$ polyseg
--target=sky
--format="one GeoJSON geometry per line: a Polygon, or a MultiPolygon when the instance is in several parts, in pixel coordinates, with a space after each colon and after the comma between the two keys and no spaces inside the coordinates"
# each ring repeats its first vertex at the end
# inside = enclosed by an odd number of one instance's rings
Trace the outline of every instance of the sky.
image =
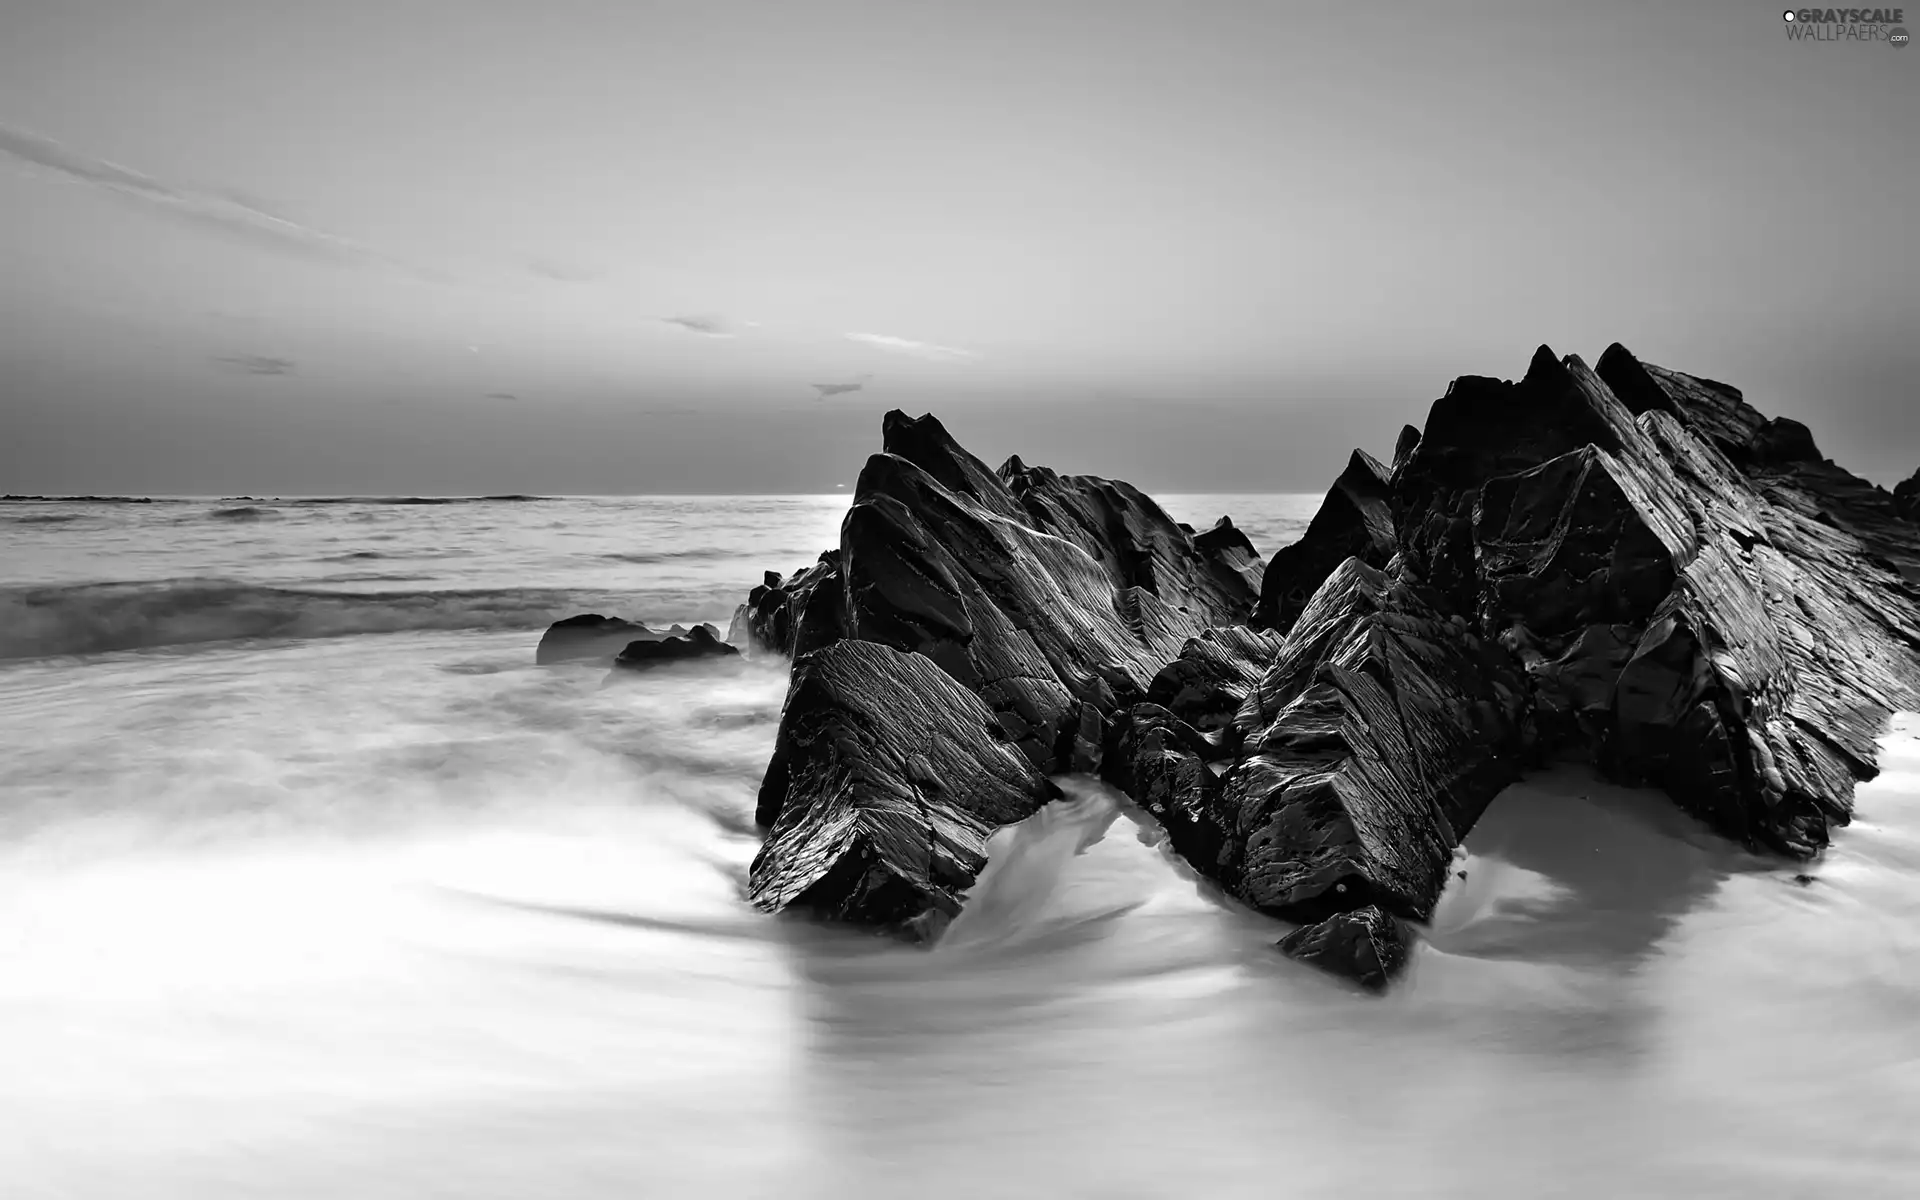
{"type": "Polygon", "coordinates": [[[1791,42],[1770,3],[1313,3],[777,0],[746,2],[11,0],[0,20],[0,492],[206,494],[828,492],[855,479],[890,408],[936,413],[970,449],[1175,492],[1321,491],[1357,445],[1383,455],[1458,374],[1518,377],[1539,343],[1592,360],[1613,340],[1655,363],[1735,383],[1762,411],[1806,420],[1827,455],[1882,484],[1920,467],[1920,251],[1920,52],[1877,42],[1791,42]]]}

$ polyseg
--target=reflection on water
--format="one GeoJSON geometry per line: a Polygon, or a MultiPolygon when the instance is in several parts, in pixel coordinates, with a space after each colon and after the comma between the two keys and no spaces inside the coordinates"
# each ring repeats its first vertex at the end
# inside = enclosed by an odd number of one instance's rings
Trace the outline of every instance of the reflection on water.
{"type": "Polygon", "coordinates": [[[1282,927],[1229,906],[1164,852],[1154,829],[1099,785],[1067,779],[1068,799],[995,836],[991,866],[941,946],[929,952],[752,911],[742,900],[753,796],[785,684],[777,670],[663,670],[642,686],[602,689],[596,670],[532,670],[527,635],[431,633],[13,667],[0,676],[0,721],[34,723],[32,744],[6,750],[0,892],[0,1173],[11,1197],[790,1197],[1911,1196],[1919,1193],[1920,740],[1909,723],[1811,884],[1703,834],[1662,801],[1561,771],[1509,790],[1473,834],[1403,987],[1376,1000],[1274,954],[1282,927]]]}

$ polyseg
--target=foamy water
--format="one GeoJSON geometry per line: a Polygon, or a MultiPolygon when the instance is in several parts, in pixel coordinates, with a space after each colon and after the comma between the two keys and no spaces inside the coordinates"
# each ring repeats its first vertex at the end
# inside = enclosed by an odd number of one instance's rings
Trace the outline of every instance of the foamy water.
{"type": "MultiPolygon", "coordinates": [[[[1920,723],[1902,718],[1855,821],[1820,863],[1793,867],[1735,852],[1655,798],[1564,771],[1509,790],[1474,833],[1404,985],[1373,1000],[1272,953],[1282,927],[1223,905],[1109,792],[1069,779],[1069,799],[996,836],[990,868],[942,945],[928,953],[760,915],[742,901],[755,787],[772,741],[785,675],[764,665],[669,669],[611,688],[594,669],[534,669],[531,651],[546,620],[588,607],[653,622],[724,620],[762,568],[798,568],[832,542],[844,499],[829,497],[287,506],[274,516],[212,516],[235,501],[142,506],[0,505],[7,649],[0,680],[0,1194],[11,1197],[785,1197],[1914,1196],[1920,1180],[1920,723]]],[[[1312,499],[1170,497],[1168,508],[1196,525],[1228,511],[1270,552],[1312,514],[1312,499]]]]}

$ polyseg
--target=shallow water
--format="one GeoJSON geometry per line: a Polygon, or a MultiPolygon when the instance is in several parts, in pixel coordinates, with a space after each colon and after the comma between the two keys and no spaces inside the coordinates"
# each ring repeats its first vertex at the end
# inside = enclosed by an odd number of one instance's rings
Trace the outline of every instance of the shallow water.
{"type": "MultiPolygon", "coordinates": [[[[1810,869],[1749,858],[1701,831],[1661,800],[1562,771],[1508,791],[1475,831],[1403,987],[1373,1000],[1272,953],[1281,927],[1225,905],[1160,849],[1152,827],[1094,783],[1066,780],[1071,798],[996,836],[992,864],[942,945],[928,953],[757,914],[741,900],[755,787],[771,743],[785,678],[766,666],[666,670],[610,688],[596,669],[534,669],[531,651],[549,611],[530,599],[512,624],[448,628],[436,598],[423,628],[292,627],[287,636],[233,639],[232,604],[183,625],[126,618],[112,628],[135,648],[0,662],[0,1130],[6,1197],[786,1197],[1911,1196],[1920,1193],[1920,721],[1902,718],[1856,821],[1810,869]]],[[[389,509],[426,516],[375,519],[417,574],[394,591],[543,590],[563,608],[598,592],[606,610],[659,623],[725,617],[762,567],[800,567],[831,541],[843,501],[606,500],[389,509]],[[657,561],[604,565],[619,548],[657,561]]],[[[200,577],[301,594],[342,589],[323,559],[357,543],[340,528],[372,505],[281,519],[214,518],[206,501],[130,531],[107,512],[83,549],[58,544],[84,521],[27,523],[8,532],[10,579],[40,588],[200,577]]],[[[1230,510],[1270,551],[1313,510],[1311,500],[1170,498],[1168,508],[1196,524],[1230,510]]]]}

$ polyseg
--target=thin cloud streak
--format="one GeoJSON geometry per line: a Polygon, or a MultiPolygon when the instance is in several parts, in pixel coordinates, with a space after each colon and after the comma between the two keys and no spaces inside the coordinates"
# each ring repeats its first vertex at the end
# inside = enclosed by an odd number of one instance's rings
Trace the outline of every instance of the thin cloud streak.
{"type": "Polygon", "coordinates": [[[972,351],[887,335],[871,333],[854,332],[845,334],[846,339],[891,352],[905,354],[933,361],[950,362],[970,361],[980,357],[972,351]]]}
{"type": "Polygon", "coordinates": [[[817,392],[816,400],[825,400],[829,397],[863,390],[865,384],[874,377],[870,374],[864,374],[849,382],[824,384],[818,383],[810,384],[817,392]]]}
{"type": "Polygon", "coordinates": [[[246,355],[216,358],[212,361],[234,371],[251,375],[278,376],[295,374],[296,364],[293,360],[267,356],[246,355]]]}
{"type": "Polygon", "coordinates": [[[682,315],[656,318],[662,323],[704,336],[714,338],[730,338],[736,336],[726,318],[716,315],[682,315]]]}
{"type": "Polygon", "coordinates": [[[411,270],[345,238],[293,222],[231,195],[172,186],[138,171],[80,153],[50,139],[0,123],[0,156],[102,189],[145,205],[149,210],[198,227],[238,237],[264,247],[336,263],[395,266],[411,270]]]}

